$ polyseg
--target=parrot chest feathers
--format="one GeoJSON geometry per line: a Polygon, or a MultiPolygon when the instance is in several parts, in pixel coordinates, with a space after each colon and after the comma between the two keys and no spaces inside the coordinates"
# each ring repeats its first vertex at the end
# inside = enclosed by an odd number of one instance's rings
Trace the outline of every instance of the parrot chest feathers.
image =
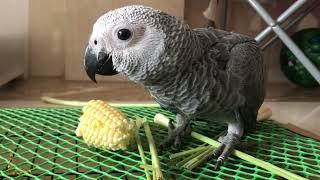
{"type": "Polygon", "coordinates": [[[174,77],[172,78],[167,78],[165,82],[156,86],[148,86],[150,93],[155,100],[157,102],[164,108],[170,110],[171,112],[183,114],[189,117],[195,117],[204,116],[209,113],[211,114],[217,112],[228,111],[244,101],[243,97],[236,92],[237,86],[233,87],[228,83],[228,79],[232,79],[226,73],[218,72],[215,66],[206,64],[205,59],[199,59],[183,71],[179,71],[167,77],[174,77]]]}
{"type": "MultiPolygon", "coordinates": [[[[189,117],[205,117],[209,115],[220,114],[231,112],[239,107],[244,106],[247,100],[254,91],[259,91],[259,81],[258,85],[246,86],[250,83],[255,82],[253,78],[261,76],[255,69],[262,67],[259,61],[259,55],[253,39],[247,37],[223,31],[215,30],[209,31],[205,29],[194,31],[203,44],[196,48],[201,49],[194,51],[202,54],[191,57],[185,56],[178,57],[170,62],[176,62],[176,67],[170,67],[171,71],[163,73],[165,80],[156,85],[148,87],[152,95],[161,106],[175,113],[183,114],[189,117]],[[248,55],[249,53],[255,56],[248,55]]],[[[187,53],[179,53],[184,55],[187,53]]]]}

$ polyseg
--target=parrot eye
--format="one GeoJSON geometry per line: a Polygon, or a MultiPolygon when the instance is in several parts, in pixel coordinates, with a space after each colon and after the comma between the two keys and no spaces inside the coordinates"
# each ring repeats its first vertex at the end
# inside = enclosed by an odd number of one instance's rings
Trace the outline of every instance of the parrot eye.
{"type": "Polygon", "coordinates": [[[97,45],[97,40],[94,40],[94,44],[97,45]]]}
{"type": "Polygon", "coordinates": [[[127,29],[120,29],[117,33],[118,38],[121,40],[128,40],[131,36],[131,31],[127,29]]]}

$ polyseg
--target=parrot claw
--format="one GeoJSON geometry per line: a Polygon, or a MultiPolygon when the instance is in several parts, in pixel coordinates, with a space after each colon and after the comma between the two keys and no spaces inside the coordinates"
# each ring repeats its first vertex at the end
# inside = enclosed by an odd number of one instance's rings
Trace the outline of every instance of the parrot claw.
{"type": "Polygon", "coordinates": [[[221,165],[222,165],[227,158],[232,154],[235,149],[242,150],[240,151],[245,151],[256,148],[257,143],[255,142],[240,142],[240,138],[236,135],[229,135],[222,137],[219,138],[219,140],[221,143],[221,144],[218,148],[214,150],[211,157],[209,158],[217,158],[217,161],[214,169],[217,170],[219,170],[221,165]]]}
{"type": "Polygon", "coordinates": [[[217,149],[213,151],[212,156],[209,158],[218,158],[222,153],[225,147],[225,146],[223,143],[222,145],[217,148],[217,149]]]}
{"type": "Polygon", "coordinates": [[[217,158],[217,162],[214,169],[217,170],[219,170],[221,165],[222,165],[227,158],[232,154],[235,149],[241,150],[242,151],[246,151],[254,149],[257,145],[257,143],[253,141],[241,142],[239,137],[235,135],[231,135],[231,138],[227,136],[221,136],[218,140],[222,143],[221,144],[218,148],[214,150],[210,159],[217,158]]]}
{"type": "Polygon", "coordinates": [[[220,166],[223,164],[224,159],[222,159],[222,158],[220,159],[220,158],[218,159],[216,164],[214,168],[214,170],[218,171],[220,169],[220,166]],[[221,159],[222,159],[222,160],[221,159]]]}
{"type": "Polygon", "coordinates": [[[231,155],[234,150],[234,148],[230,145],[221,144],[213,153],[212,157],[214,157],[214,158],[218,157],[217,160],[216,164],[214,169],[217,170],[219,170],[221,165],[224,163],[225,159],[226,159],[231,155]]]}
{"type": "Polygon", "coordinates": [[[214,151],[212,154],[211,158],[217,158],[217,160],[216,165],[214,169],[217,170],[219,170],[221,165],[224,163],[225,159],[226,159],[233,153],[234,149],[239,143],[240,138],[236,135],[232,135],[228,136],[228,135],[219,139],[223,139],[223,140],[220,146],[216,149],[214,151]]]}
{"type": "Polygon", "coordinates": [[[176,128],[174,128],[173,120],[170,120],[168,124],[168,136],[166,140],[164,140],[164,142],[160,144],[160,150],[162,150],[172,145],[174,145],[172,146],[178,150],[181,150],[184,138],[189,137],[191,134],[191,125],[188,123],[182,125],[176,128]]]}

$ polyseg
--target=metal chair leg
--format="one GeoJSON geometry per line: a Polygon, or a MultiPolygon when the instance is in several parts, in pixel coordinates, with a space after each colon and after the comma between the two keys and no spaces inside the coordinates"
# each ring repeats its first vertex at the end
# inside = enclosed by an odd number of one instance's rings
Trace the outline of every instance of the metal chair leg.
{"type": "MultiPolygon", "coordinates": [[[[249,3],[253,8],[259,15],[268,25],[288,48],[293,53],[309,72],[315,79],[320,85],[320,72],[315,65],[310,62],[310,61],[301,50],[292,40],[281,28],[272,18],[268,13],[260,4],[257,0],[247,0],[249,3]]],[[[297,0],[298,4],[296,4],[293,8],[289,8],[290,10],[286,13],[282,13],[284,14],[280,16],[280,20],[286,19],[288,17],[294,12],[303,4],[307,1],[305,0],[297,0]]]]}

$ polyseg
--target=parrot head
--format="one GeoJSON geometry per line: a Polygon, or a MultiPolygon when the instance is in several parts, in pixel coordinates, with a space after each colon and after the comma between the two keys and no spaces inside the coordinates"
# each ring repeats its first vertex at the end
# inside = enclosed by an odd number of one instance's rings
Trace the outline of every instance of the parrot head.
{"type": "Polygon", "coordinates": [[[149,7],[134,5],[120,8],[108,12],[99,18],[94,25],[88,44],[85,51],[84,64],[85,69],[91,80],[95,81],[95,75],[114,75],[120,73],[128,76],[128,78],[136,82],[149,81],[165,70],[167,65],[174,65],[173,58],[179,55],[178,46],[185,43],[181,40],[179,43],[173,42],[183,38],[189,29],[189,27],[176,18],[158,10],[149,7]],[[170,60],[170,62],[165,62],[170,60]]]}

